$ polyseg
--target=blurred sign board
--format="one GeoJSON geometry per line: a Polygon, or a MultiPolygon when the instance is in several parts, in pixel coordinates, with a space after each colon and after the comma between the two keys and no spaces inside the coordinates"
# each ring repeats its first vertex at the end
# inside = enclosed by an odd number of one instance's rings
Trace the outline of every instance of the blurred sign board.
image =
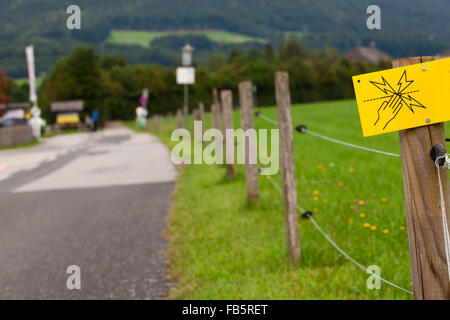
{"type": "Polygon", "coordinates": [[[195,82],[195,68],[193,67],[178,67],[176,70],[176,78],[177,84],[183,85],[187,85],[194,84],[195,82]]]}
{"type": "Polygon", "coordinates": [[[353,82],[364,137],[437,123],[450,120],[450,109],[448,105],[450,98],[450,59],[443,59],[434,61],[355,76],[353,78],[353,82]]]}
{"type": "Polygon", "coordinates": [[[4,104],[0,104],[0,110],[15,109],[27,109],[31,107],[30,103],[26,102],[23,102],[19,103],[14,103],[4,104]]]}
{"type": "Polygon", "coordinates": [[[57,115],[56,122],[58,124],[66,125],[67,124],[75,124],[79,122],[80,120],[78,113],[63,113],[57,115]]]}
{"type": "Polygon", "coordinates": [[[51,111],[54,112],[65,112],[82,111],[84,107],[84,104],[82,100],[77,100],[73,101],[53,102],[51,105],[51,111]]]}

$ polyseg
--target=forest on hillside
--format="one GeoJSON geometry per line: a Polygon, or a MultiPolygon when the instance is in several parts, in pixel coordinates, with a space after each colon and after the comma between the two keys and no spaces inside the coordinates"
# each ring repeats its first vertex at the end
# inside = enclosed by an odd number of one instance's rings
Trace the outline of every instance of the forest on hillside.
{"type": "MultiPolygon", "coordinates": [[[[276,47],[285,38],[288,31],[294,31],[300,34],[305,45],[310,49],[333,47],[344,53],[359,45],[366,45],[375,40],[379,48],[394,56],[404,56],[436,54],[450,48],[450,30],[447,26],[450,16],[450,2],[446,0],[403,0],[381,3],[382,15],[382,31],[369,31],[366,27],[366,8],[374,1],[362,0],[331,1],[327,0],[280,0],[276,1],[262,0],[231,0],[227,1],[217,0],[136,0],[132,2],[120,0],[77,0],[82,12],[82,30],[69,31],[66,27],[66,8],[73,2],[64,0],[2,0],[0,15],[0,68],[13,77],[26,77],[26,66],[24,62],[24,47],[32,42],[36,47],[37,74],[48,72],[60,56],[66,55],[81,44],[92,44],[100,55],[119,53],[133,63],[157,64],[172,67],[177,64],[179,51],[165,46],[148,48],[137,46],[118,46],[104,43],[112,30],[202,30],[209,29],[229,31],[267,39],[276,47]]],[[[205,52],[204,57],[210,51],[227,53],[242,46],[236,45],[231,48],[217,46],[205,52]]]]}
{"type": "MultiPolygon", "coordinates": [[[[212,88],[231,89],[236,93],[238,82],[251,79],[255,87],[255,104],[259,106],[273,105],[275,101],[273,76],[276,71],[285,70],[289,72],[293,103],[341,99],[354,97],[351,76],[358,74],[388,68],[390,64],[371,65],[350,61],[333,49],[326,49],[312,52],[306,49],[302,43],[291,40],[282,44],[279,51],[275,51],[269,43],[263,51],[254,50],[247,53],[233,50],[224,60],[213,56],[206,66],[198,66],[196,72],[196,82],[190,89],[189,109],[195,109],[202,100],[208,110],[212,102],[212,88]]],[[[183,99],[183,86],[176,85],[174,69],[157,66],[131,65],[124,57],[117,55],[98,56],[93,48],[79,47],[67,57],[60,59],[54,68],[43,80],[38,92],[39,104],[47,121],[52,124],[54,115],[49,111],[51,101],[84,100],[87,114],[95,108],[101,111],[104,119],[122,119],[129,120],[135,118],[135,110],[143,88],[149,88],[149,114],[173,114],[181,107],[183,99]]],[[[11,87],[3,93],[14,94],[13,99],[23,99],[28,91],[27,84],[18,85],[13,82],[11,87]]],[[[233,104],[238,105],[237,94],[233,104]]]]}

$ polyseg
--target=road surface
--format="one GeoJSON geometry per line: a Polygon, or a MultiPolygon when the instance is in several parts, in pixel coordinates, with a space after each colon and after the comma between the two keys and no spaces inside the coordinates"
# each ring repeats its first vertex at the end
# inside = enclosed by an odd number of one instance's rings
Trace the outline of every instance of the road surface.
{"type": "Polygon", "coordinates": [[[123,127],[117,127],[93,134],[85,133],[56,136],[35,147],[0,152],[0,299],[161,299],[167,297],[169,284],[166,280],[167,264],[167,244],[163,234],[176,172],[170,161],[169,151],[152,135],[135,133],[123,127]],[[80,267],[81,289],[68,290],[66,281],[72,275],[65,272],[71,264],[80,267]]]}

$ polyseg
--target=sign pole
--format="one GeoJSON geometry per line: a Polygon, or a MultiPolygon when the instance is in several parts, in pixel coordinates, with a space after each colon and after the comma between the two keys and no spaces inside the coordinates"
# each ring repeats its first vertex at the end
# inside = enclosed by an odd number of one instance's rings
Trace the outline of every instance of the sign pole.
{"type": "Polygon", "coordinates": [[[184,104],[183,108],[184,118],[184,124],[186,129],[188,129],[188,103],[189,95],[188,86],[186,83],[184,86],[184,104]]]}
{"type": "MultiPolygon", "coordinates": [[[[404,130],[399,133],[406,213],[414,298],[420,300],[435,300],[450,299],[450,283],[446,256],[442,217],[440,190],[438,173],[442,182],[443,199],[447,210],[447,221],[450,220],[449,182],[447,170],[438,170],[429,155],[430,149],[439,142],[445,145],[444,123],[438,123],[404,130]]],[[[392,64],[394,68],[436,60],[435,57],[415,57],[394,60],[392,64]]]]}

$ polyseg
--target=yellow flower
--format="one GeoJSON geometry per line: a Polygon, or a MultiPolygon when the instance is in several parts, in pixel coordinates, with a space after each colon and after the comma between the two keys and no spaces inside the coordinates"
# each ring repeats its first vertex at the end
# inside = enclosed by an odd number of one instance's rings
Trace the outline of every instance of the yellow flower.
{"type": "Polygon", "coordinates": [[[316,189],[313,193],[314,195],[318,195],[319,193],[318,189],[317,191],[316,189]]]}
{"type": "Polygon", "coordinates": [[[354,207],[356,206],[352,205],[349,207],[353,210],[356,208],[354,207]]]}
{"type": "Polygon", "coordinates": [[[324,199],[323,201],[325,204],[328,203],[328,199],[324,199]]]}
{"type": "Polygon", "coordinates": [[[210,237],[213,239],[215,238],[215,235],[213,234],[212,233],[210,237]]]}
{"type": "Polygon", "coordinates": [[[338,182],[338,187],[342,187],[343,185],[343,183],[342,182],[338,182]]]}
{"type": "Polygon", "coordinates": [[[362,225],[366,228],[370,227],[370,224],[369,223],[365,223],[362,225]]]}
{"type": "Polygon", "coordinates": [[[320,164],[316,166],[318,167],[316,168],[321,169],[322,167],[322,165],[320,164]]]}
{"type": "Polygon", "coordinates": [[[383,232],[384,234],[388,234],[389,232],[389,230],[388,229],[384,229],[383,232]]]}
{"type": "Polygon", "coordinates": [[[313,211],[315,213],[319,212],[318,211],[318,208],[314,208],[313,211]]]}
{"type": "Polygon", "coordinates": [[[363,205],[366,203],[362,200],[360,200],[359,203],[359,205],[363,205]]]}
{"type": "Polygon", "coordinates": [[[363,218],[367,217],[366,216],[366,214],[364,213],[360,213],[360,217],[363,218]]]}
{"type": "Polygon", "coordinates": [[[375,226],[371,226],[371,228],[370,229],[374,231],[378,228],[375,226]]]}
{"type": "Polygon", "coordinates": [[[351,219],[348,220],[349,224],[353,224],[353,220],[351,219]]]}
{"type": "Polygon", "coordinates": [[[386,202],[388,200],[384,197],[382,197],[381,200],[382,202],[386,202]]]}
{"type": "Polygon", "coordinates": [[[354,171],[354,169],[353,168],[349,168],[348,172],[349,170],[349,173],[353,173],[354,171]]]}
{"type": "Polygon", "coordinates": [[[316,195],[313,199],[314,201],[318,201],[319,199],[316,195]]]}
{"type": "Polygon", "coordinates": [[[406,229],[403,225],[402,227],[401,225],[400,230],[402,230],[402,231],[406,229]]]}

